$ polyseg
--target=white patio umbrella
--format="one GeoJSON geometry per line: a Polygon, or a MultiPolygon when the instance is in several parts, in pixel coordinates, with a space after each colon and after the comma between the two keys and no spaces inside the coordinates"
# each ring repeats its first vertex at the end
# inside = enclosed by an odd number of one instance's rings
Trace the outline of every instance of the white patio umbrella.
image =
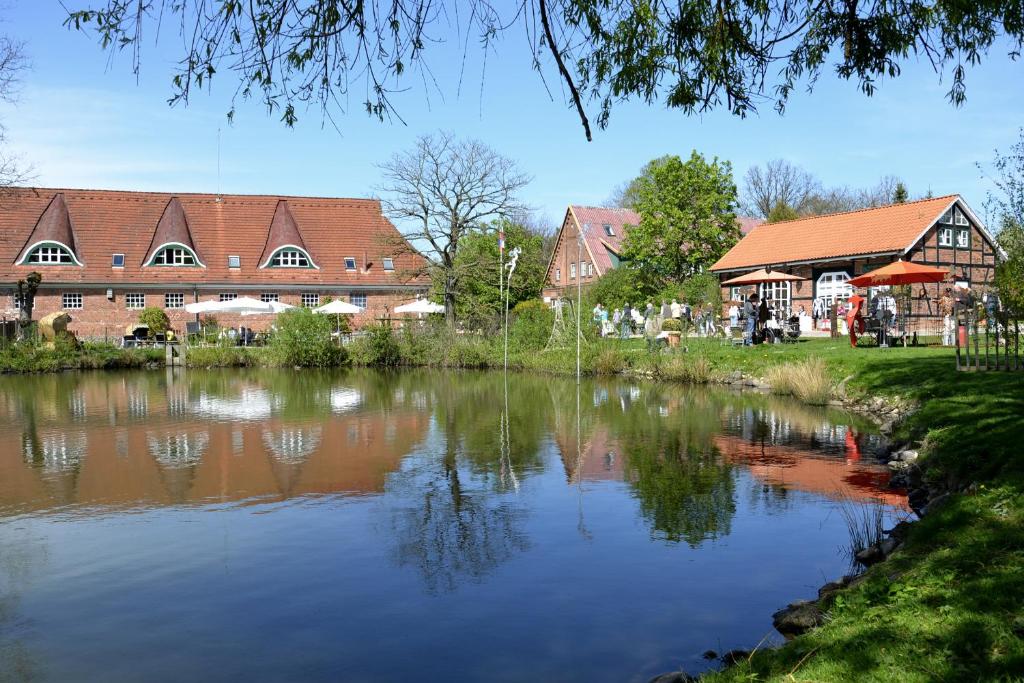
{"type": "Polygon", "coordinates": [[[319,314],[339,314],[337,315],[360,313],[363,309],[350,303],[340,300],[333,300],[333,301],[313,309],[313,312],[319,314]]]}
{"type": "Polygon", "coordinates": [[[395,308],[393,312],[400,313],[443,313],[445,310],[444,306],[431,302],[425,299],[418,299],[410,303],[401,305],[395,308]]]}
{"type": "Polygon", "coordinates": [[[269,314],[277,314],[287,310],[297,308],[293,305],[279,302],[275,302],[267,302],[270,307],[270,311],[242,311],[243,316],[269,314]]]}
{"type": "Polygon", "coordinates": [[[186,305],[185,310],[189,313],[223,313],[252,314],[269,313],[274,312],[270,303],[247,297],[239,297],[234,299],[223,301],[214,301],[198,302],[186,305]]]}

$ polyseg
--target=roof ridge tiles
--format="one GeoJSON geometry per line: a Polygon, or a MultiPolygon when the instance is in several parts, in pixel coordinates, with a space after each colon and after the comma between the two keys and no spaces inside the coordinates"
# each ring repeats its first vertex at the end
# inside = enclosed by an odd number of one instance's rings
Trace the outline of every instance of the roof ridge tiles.
{"type": "Polygon", "coordinates": [[[872,207],[865,207],[844,211],[838,211],[822,214],[798,217],[798,218],[773,222],[771,223],[764,221],[758,226],[776,226],[826,218],[835,216],[846,215],[876,211],[940,200],[945,199],[950,200],[958,198],[960,194],[950,194],[918,199],[900,203],[893,203],[872,207]]]}

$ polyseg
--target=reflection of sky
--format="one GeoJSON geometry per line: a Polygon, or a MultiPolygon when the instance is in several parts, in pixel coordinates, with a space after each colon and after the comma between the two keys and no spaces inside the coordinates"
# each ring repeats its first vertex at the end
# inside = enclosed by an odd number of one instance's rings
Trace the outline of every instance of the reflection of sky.
{"type": "Polygon", "coordinates": [[[343,387],[336,387],[331,389],[330,396],[331,408],[336,413],[341,413],[350,412],[358,409],[362,404],[363,399],[362,394],[359,390],[353,388],[343,387]]]}

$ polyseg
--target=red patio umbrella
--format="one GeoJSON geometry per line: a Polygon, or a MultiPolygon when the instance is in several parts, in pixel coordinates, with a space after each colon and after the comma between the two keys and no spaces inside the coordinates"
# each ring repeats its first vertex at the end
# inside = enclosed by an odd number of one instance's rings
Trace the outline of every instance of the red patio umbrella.
{"type": "Polygon", "coordinates": [[[731,286],[753,285],[763,283],[804,281],[806,278],[777,271],[769,271],[763,268],[762,269],[724,281],[720,284],[731,286]]]}
{"type": "Polygon", "coordinates": [[[930,266],[901,260],[897,261],[849,280],[849,284],[858,287],[870,287],[888,285],[902,285],[920,283],[936,283],[946,281],[950,276],[948,271],[930,266]]]}

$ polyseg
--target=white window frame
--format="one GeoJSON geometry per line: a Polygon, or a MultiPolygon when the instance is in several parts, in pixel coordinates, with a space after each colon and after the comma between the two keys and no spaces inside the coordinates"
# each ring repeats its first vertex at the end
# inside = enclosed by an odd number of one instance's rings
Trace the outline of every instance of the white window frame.
{"type": "Polygon", "coordinates": [[[853,294],[854,290],[853,286],[849,284],[850,276],[846,271],[829,271],[821,273],[815,281],[815,298],[824,298],[829,305],[840,300],[845,301],[853,294]]]}
{"type": "Polygon", "coordinates": [[[237,293],[231,292],[221,292],[218,296],[218,301],[223,302],[232,301],[238,298],[237,293]]]}
{"type": "Polygon", "coordinates": [[[183,309],[185,305],[184,298],[184,293],[178,292],[169,292],[164,294],[164,309],[175,310],[183,309]]]}
{"type": "Polygon", "coordinates": [[[777,308],[780,301],[784,303],[783,310],[786,316],[790,314],[792,303],[792,296],[791,284],[788,280],[784,282],[780,282],[762,283],[759,287],[759,294],[762,300],[769,295],[773,306],[777,308]]]}
{"type": "Polygon", "coordinates": [[[570,280],[574,280],[576,277],[577,271],[577,267],[575,262],[571,262],[573,263],[570,263],[570,280]]]}
{"type": "Polygon", "coordinates": [[[353,305],[357,306],[365,310],[367,307],[367,295],[364,293],[354,293],[349,294],[349,302],[353,305]]]}
{"type": "Polygon", "coordinates": [[[205,267],[194,250],[186,245],[179,243],[167,243],[156,249],[146,266],[171,267],[205,267]]]}
{"type": "Polygon", "coordinates": [[[307,268],[314,267],[312,262],[307,253],[300,249],[296,248],[281,248],[272,255],[268,263],[269,267],[276,268],[307,268]]]}
{"type": "Polygon", "coordinates": [[[111,268],[124,268],[125,264],[125,254],[121,253],[113,253],[111,259],[111,268]],[[117,263],[118,259],[120,259],[120,263],[117,263]]]}
{"type": "Polygon", "coordinates": [[[954,223],[958,226],[968,226],[969,222],[959,207],[954,207],[954,223]]]}
{"type": "Polygon", "coordinates": [[[971,233],[970,228],[958,228],[956,232],[956,247],[959,249],[970,249],[971,245],[971,233]]]}
{"type": "Polygon", "coordinates": [[[938,247],[954,247],[954,228],[950,227],[944,227],[939,229],[938,234],[938,247]]]}
{"type": "Polygon", "coordinates": [[[347,272],[355,272],[357,269],[357,261],[355,257],[344,257],[344,262],[345,268],[347,272]]]}
{"type": "Polygon", "coordinates": [[[84,298],[81,292],[66,292],[62,294],[62,310],[82,310],[84,307],[84,298]]]}
{"type": "Polygon", "coordinates": [[[125,292],[125,307],[129,310],[135,310],[144,309],[146,304],[145,297],[146,296],[144,292],[125,292]]]}
{"type": "Polygon", "coordinates": [[[58,266],[67,265],[82,265],[69,247],[61,243],[52,241],[43,241],[30,247],[20,265],[58,266]]]}
{"type": "Polygon", "coordinates": [[[383,257],[382,260],[383,269],[386,271],[394,271],[395,269],[394,262],[393,258],[389,257],[383,257]]]}
{"type": "Polygon", "coordinates": [[[240,269],[241,265],[241,260],[239,255],[228,255],[228,265],[229,269],[240,269]]]}
{"type": "Polygon", "coordinates": [[[262,292],[260,297],[261,302],[268,303],[277,303],[280,301],[280,297],[279,293],[275,292],[262,292]]]}
{"type": "Polygon", "coordinates": [[[556,268],[555,273],[555,279],[554,277],[555,282],[560,282],[561,278],[561,272],[560,268],[556,268]]]}
{"type": "Polygon", "coordinates": [[[954,222],[953,211],[952,207],[941,216],[939,223],[943,224],[952,225],[954,222]]]}
{"type": "Polygon", "coordinates": [[[320,294],[315,292],[303,292],[300,297],[301,305],[306,308],[314,308],[320,306],[320,294]]]}
{"type": "Polygon", "coordinates": [[[604,224],[603,227],[606,236],[612,237],[616,235],[611,224],[604,224]]]}

